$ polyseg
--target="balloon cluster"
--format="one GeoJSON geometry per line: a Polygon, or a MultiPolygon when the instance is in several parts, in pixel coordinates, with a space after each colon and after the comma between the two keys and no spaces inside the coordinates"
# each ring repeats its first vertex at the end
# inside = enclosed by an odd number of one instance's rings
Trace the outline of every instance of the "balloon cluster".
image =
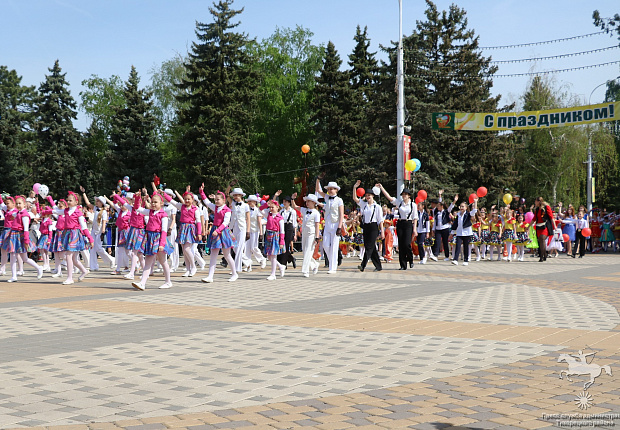
{"type": "MultiPolygon", "coordinates": [[[[428,196],[427,197],[427,192],[424,190],[419,190],[415,199],[416,204],[417,203],[420,203],[426,200],[428,196]]],[[[410,159],[409,161],[411,161],[410,159]]]]}
{"type": "Polygon", "coordinates": [[[476,198],[481,198],[486,196],[488,191],[485,187],[479,187],[475,194],[474,193],[470,194],[469,199],[469,204],[473,204],[476,198]]]}
{"type": "Polygon", "coordinates": [[[407,160],[405,164],[405,169],[411,172],[416,172],[420,170],[421,166],[421,162],[419,159],[415,158],[413,159],[407,160]]]}
{"type": "Polygon", "coordinates": [[[46,198],[49,194],[49,190],[48,186],[39,183],[35,183],[33,186],[33,191],[37,194],[39,194],[42,198],[46,198]]]}
{"type": "Polygon", "coordinates": [[[117,188],[121,193],[124,197],[130,190],[130,180],[129,176],[125,176],[123,179],[118,181],[117,188]]]}

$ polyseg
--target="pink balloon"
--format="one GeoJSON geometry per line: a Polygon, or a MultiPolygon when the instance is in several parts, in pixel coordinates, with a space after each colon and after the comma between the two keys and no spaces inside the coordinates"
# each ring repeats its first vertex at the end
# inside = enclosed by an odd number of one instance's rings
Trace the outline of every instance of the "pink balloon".
{"type": "Polygon", "coordinates": [[[530,224],[533,219],[534,219],[534,215],[533,212],[527,212],[524,217],[525,222],[529,224],[530,224]]]}
{"type": "Polygon", "coordinates": [[[34,190],[35,194],[38,194],[39,193],[39,189],[41,184],[39,183],[35,183],[33,186],[33,192],[34,190]]]}

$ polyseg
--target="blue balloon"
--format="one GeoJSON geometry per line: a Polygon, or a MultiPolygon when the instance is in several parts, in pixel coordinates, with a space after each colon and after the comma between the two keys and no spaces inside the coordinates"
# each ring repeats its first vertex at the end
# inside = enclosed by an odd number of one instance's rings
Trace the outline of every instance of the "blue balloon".
{"type": "Polygon", "coordinates": [[[415,158],[413,160],[416,164],[416,169],[415,167],[414,172],[416,172],[420,170],[421,166],[421,161],[419,159],[415,158]]]}

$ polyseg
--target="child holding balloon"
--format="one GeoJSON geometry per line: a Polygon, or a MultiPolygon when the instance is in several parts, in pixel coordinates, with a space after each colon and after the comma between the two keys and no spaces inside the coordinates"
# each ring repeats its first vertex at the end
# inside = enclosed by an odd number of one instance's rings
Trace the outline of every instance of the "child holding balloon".
{"type": "Polygon", "coordinates": [[[579,211],[577,215],[576,226],[576,245],[573,249],[572,258],[575,258],[577,250],[579,248],[579,258],[583,258],[585,254],[586,248],[586,238],[590,236],[592,233],[589,227],[588,221],[585,219],[583,211],[579,211]]]}

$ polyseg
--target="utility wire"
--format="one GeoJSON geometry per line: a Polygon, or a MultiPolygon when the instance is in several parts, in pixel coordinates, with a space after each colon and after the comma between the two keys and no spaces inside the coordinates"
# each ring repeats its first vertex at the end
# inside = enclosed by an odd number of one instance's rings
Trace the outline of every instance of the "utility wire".
{"type": "Polygon", "coordinates": [[[497,46],[481,47],[478,49],[488,50],[501,49],[505,49],[521,47],[533,46],[547,44],[555,43],[578,39],[585,38],[606,33],[606,31],[598,31],[600,32],[591,33],[583,35],[575,36],[564,38],[528,43],[508,45],[497,46]]]}

